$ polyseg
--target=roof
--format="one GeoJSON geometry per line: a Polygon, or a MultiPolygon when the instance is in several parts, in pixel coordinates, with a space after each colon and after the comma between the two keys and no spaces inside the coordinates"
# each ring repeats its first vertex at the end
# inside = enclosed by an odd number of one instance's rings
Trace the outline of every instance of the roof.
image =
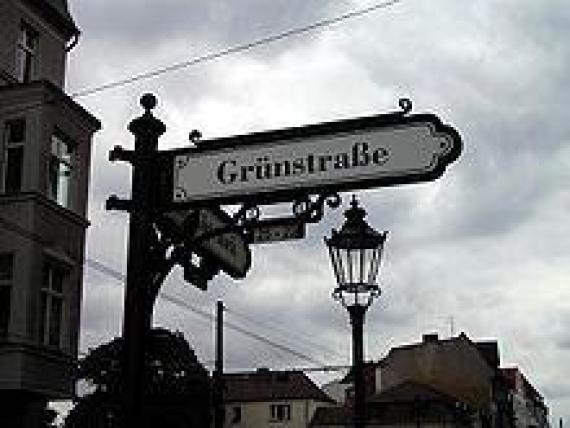
{"type": "Polygon", "coordinates": [[[543,397],[536,389],[528,380],[518,367],[511,367],[507,368],[500,368],[500,371],[508,386],[510,390],[516,390],[517,387],[516,382],[517,377],[521,378],[523,385],[523,392],[527,398],[529,398],[535,401],[542,401],[543,397]]]}
{"type": "MultiPolygon", "coordinates": [[[[373,361],[365,361],[363,365],[363,374],[365,379],[370,379],[368,378],[374,379],[376,370],[380,363],[373,361]]],[[[342,378],[341,383],[353,383],[353,368],[351,367],[346,375],[342,378]]]]}
{"type": "Polygon", "coordinates": [[[425,346],[430,343],[441,344],[445,345],[446,344],[463,342],[471,345],[478,351],[482,358],[486,361],[490,368],[497,368],[500,361],[498,346],[497,341],[483,341],[473,342],[463,331],[457,336],[455,336],[444,339],[440,339],[437,334],[425,334],[421,342],[403,345],[391,348],[384,359],[380,360],[378,365],[383,366],[389,358],[390,358],[396,353],[413,349],[417,349],[425,346]]]}
{"type": "Polygon", "coordinates": [[[473,342],[483,357],[489,364],[491,367],[498,368],[500,361],[498,345],[497,341],[491,340],[493,341],[481,341],[473,342]]]}
{"type": "Polygon", "coordinates": [[[310,379],[302,371],[271,371],[267,369],[261,369],[255,372],[224,374],[223,378],[225,386],[225,402],[266,401],[288,399],[310,399],[325,402],[335,402],[326,394],[310,379]]]}
{"type": "Polygon", "coordinates": [[[72,19],[70,14],[69,13],[67,2],[66,0],[43,0],[47,3],[54,9],[63,17],[65,17],[71,20],[72,19]]]}
{"type": "MultiPolygon", "coordinates": [[[[419,417],[423,424],[433,422],[440,424],[447,422],[454,426],[465,427],[470,426],[469,417],[470,411],[466,405],[458,400],[427,385],[411,382],[406,382],[382,392],[371,398],[367,403],[367,424],[375,425],[400,425],[405,424],[410,425],[418,423],[419,417]]],[[[317,409],[311,422],[311,426],[342,427],[351,425],[352,414],[350,408],[337,406],[338,407],[321,407],[317,409]]]]}
{"type": "Polygon", "coordinates": [[[67,0],[24,0],[33,7],[41,11],[45,16],[49,20],[57,27],[61,29],[69,38],[74,35],[79,34],[79,30],[76,25],[69,11],[67,0]]]}
{"type": "Polygon", "coordinates": [[[419,383],[411,381],[407,381],[393,387],[380,392],[369,399],[370,402],[383,403],[409,402],[414,401],[429,401],[447,403],[454,405],[460,401],[456,398],[449,395],[429,385],[419,383]]]}
{"type": "Polygon", "coordinates": [[[310,426],[337,426],[342,427],[349,426],[352,421],[352,416],[350,412],[347,408],[343,407],[320,407],[316,409],[316,410],[311,421],[310,426]]]}
{"type": "MultiPolygon", "coordinates": [[[[473,426],[469,412],[461,408],[453,408],[448,405],[437,402],[429,403],[401,402],[403,403],[394,403],[378,404],[367,409],[366,426],[417,426],[424,425],[462,427],[467,428],[473,426]]],[[[310,423],[311,427],[340,427],[344,428],[353,425],[351,412],[345,408],[339,407],[318,407],[310,423]]]]}

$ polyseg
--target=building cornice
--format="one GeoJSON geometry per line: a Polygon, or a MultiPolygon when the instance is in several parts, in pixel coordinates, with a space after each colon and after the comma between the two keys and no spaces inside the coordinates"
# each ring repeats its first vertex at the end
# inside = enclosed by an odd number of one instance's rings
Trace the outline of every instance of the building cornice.
{"type": "Polygon", "coordinates": [[[67,10],[60,10],[53,5],[51,1],[43,0],[22,0],[22,3],[24,3],[41,16],[55,28],[65,35],[66,40],[69,40],[73,37],[80,34],[80,30],[76,25],[73,19],[67,10]]]}
{"type": "Polygon", "coordinates": [[[44,195],[38,192],[21,192],[23,193],[9,194],[0,194],[0,205],[31,201],[40,204],[46,208],[55,212],[59,215],[74,223],[78,226],[85,229],[91,224],[88,220],[80,215],[68,209],[62,207],[44,195]]]}
{"type": "Polygon", "coordinates": [[[10,108],[14,106],[14,99],[23,94],[27,95],[26,100],[29,104],[30,101],[38,103],[38,108],[42,106],[57,105],[59,102],[68,107],[79,115],[82,119],[88,123],[93,132],[98,131],[101,127],[101,122],[68,95],[63,92],[58,86],[46,80],[41,80],[28,83],[18,83],[1,87],[0,88],[0,114],[5,107],[10,108]]]}

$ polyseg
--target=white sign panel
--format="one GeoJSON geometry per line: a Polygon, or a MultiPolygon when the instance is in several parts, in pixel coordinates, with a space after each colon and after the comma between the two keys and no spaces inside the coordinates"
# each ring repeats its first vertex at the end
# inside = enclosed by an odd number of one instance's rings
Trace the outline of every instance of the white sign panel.
{"type": "MultiPolygon", "coordinates": [[[[190,202],[221,199],[236,199],[243,195],[249,197],[279,192],[298,191],[330,187],[351,188],[374,187],[383,181],[388,184],[402,182],[411,177],[417,177],[416,181],[432,179],[441,174],[447,163],[458,155],[461,145],[457,132],[449,132],[452,128],[440,126],[445,131],[441,132],[437,128],[440,120],[428,120],[436,116],[424,115],[425,121],[414,121],[341,132],[325,132],[307,137],[293,138],[275,138],[279,131],[270,133],[272,140],[267,142],[259,142],[259,134],[254,143],[239,145],[239,139],[230,147],[215,147],[211,150],[181,154],[174,157],[173,182],[173,202],[190,202]]],[[[201,145],[207,148],[207,141],[201,145]]]]}

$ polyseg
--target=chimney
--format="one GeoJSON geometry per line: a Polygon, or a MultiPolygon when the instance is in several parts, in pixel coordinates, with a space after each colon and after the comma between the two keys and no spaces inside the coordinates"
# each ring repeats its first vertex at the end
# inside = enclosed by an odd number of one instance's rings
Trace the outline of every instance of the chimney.
{"type": "Polygon", "coordinates": [[[422,343],[437,343],[439,339],[437,333],[427,333],[429,334],[424,334],[422,337],[422,343]]]}

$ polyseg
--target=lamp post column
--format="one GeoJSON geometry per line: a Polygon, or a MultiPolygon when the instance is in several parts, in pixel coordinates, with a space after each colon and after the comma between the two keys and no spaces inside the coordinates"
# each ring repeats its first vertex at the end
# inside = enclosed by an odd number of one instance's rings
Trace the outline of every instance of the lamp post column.
{"type": "Polygon", "coordinates": [[[367,307],[358,305],[347,306],[350,317],[350,321],[352,328],[352,350],[354,385],[354,424],[355,428],[362,428],[365,426],[366,416],[365,393],[364,372],[363,332],[364,319],[367,307]]]}

